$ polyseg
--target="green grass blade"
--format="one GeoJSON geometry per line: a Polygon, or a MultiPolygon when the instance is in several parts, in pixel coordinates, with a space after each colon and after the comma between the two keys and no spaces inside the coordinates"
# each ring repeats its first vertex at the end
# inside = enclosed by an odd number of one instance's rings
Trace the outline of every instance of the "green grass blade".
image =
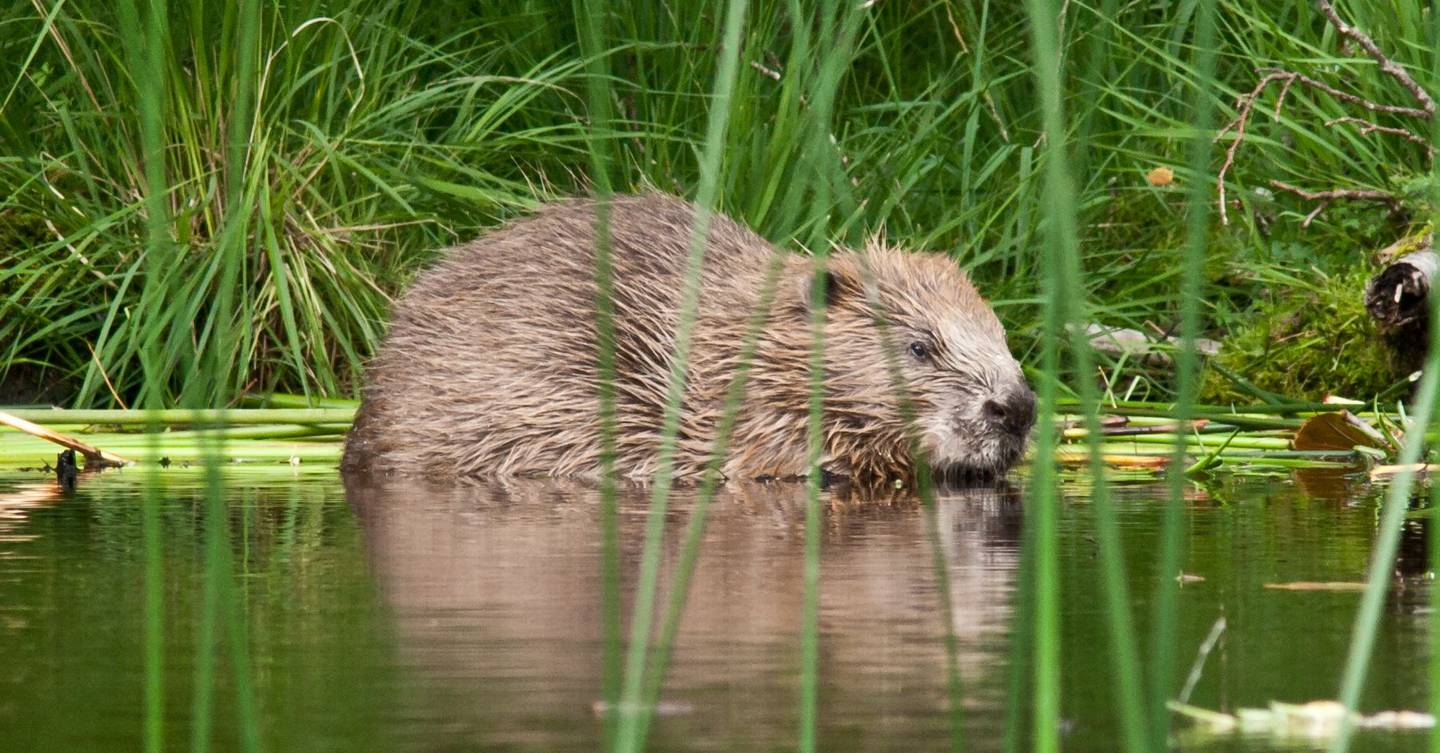
{"type": "MultiPolygon", "coordinates": [[[[1429,714],[1440,719],[1440,610],[1431,609],[1429,621],[1429,646],[1431,650],[1429,672],[1429,714]]],[[[1440,572],[1440,538],[1432,535],[1429,539],[1429,565],[1431,572],[1440,572]]],[[[1440,511],[1440,484],[1431,484],[1430,509],[1434,511],[1440,511]]],[[[1429,737],[1429,748],[1432,753],[1440,753],[1440,730],[1432,730],[1429,737]]],[[[1436,523],[1433,517],[1427,524],[1433,532],[1436,523]]]]}
{"type": "MultiPolygon", "coordinates": [[[[756,309],[752,312],[738,355],[736,369],[728,387],[710,456],[686,529],[685,537],[673,572],[661,629],[647,666],[646,688],[641,708],[652,711],[656,706],[683,616],[691,582],[704,538],[710,507],[717,489],[724,481],[720,471],[727,456],[730,439],[745,393],[756,348],[770,311],[785,257],[782,251],[772,257],[759,293],[756,309]]],[[[642,747],[647,737],[649,716],[643,718],[639,737],[642,747]]]]}
{"type": "MultiPolygon", "coordinates": [[[[1368,670],[1386,594],[1389,589],[1396,555],[1415,476],[1414,469],[1408,468],[1392,478],[1384,500],[1368,571],[1367,583],[1355,621],[1338,698],[1348,709],[1356,710],[1368,670]]],[[[1416,463],[1425,441],[1423,427],[1428,425],[1433,417],[1440,377],[1440,328],[1432,328],[1431,348],[1411,416],[1414,428],[1407,432],[1403,447],[1397,462],[1404,467],[1416,463]]],[[[1354,725],[1345,723],[1330,745],[1331,753],[1342,753],[1348,749],[1354,725]]],[[[1432,301],[1432,316],[1439,309],[1432,301]]]]}
{"type": "MultiPolygon", "coordinates": [[[[1068,329],[1072,334],[1072,355],[1090,437],[1090,472],[1094,480],[1092,499],[1100,551],[1123,746],[1130,753],[1140,753],[1146,746],[1145,722],[1141,709],[1139,674],[1117,528],[1105,488],[1091,356],[1085,330],[1085,313],[1079,304],[1083,300],[1073,186],[1067,164],[1065,123],[1062,106],[1060,72],[1061,51],[1055,20],[1061,8],[1044,0],[1028,0],[1027,5],[1046,139],[1046,192],[1053,263],[1046,265],[1047,324],[1041,398],[1041,426],[1048,426],[1056,398],[1058,357],[1052,340],[1068,329]]],[[[1046,508],[1037,513],[1037,616],[1035,749],[1046,751],[1058,749],[1059,679],[1057,582],[1052,480],[1049,468],[1053,454],[1051,431],[1042,431],[1037,461],[1035,505],[1046,508]]]]}
{"type": "MultiPolygon", "coordinates": [[[[1194,343],[1200,332],[1200,307],[1208,246],[1211,184],[1209,171],[1214,113],[1212,106],[1216,60],[1215,0],[1198,0],[1194,26],[1198,77],[1193,99],[1195,134],[1191,137],[1185,254],[1180,303],[1180,327],[1181,347],[1176,359],[1178,393],[1174,416],[1178,426],[1184,427],[1191,421],[1199,390],[1198,360],[1194,343]]],[[[1162,523],[1151,642],[1150,713],[1151,749],[1163,749],[1168,743],[1170,712],[1167,705],[1174,685],[1178,613],[1178,575],[1184,561],[1183,536],[1185,505],[1184,493],[1189,473],[1180,473],[1189,446],[1182,429],[1177,435],[1169,476],[1169,492],[1162,523]]],[[[1218,456],[1239,433],[1238,428],[1213,455],[1218,456]]]]}
{"type": "MultiPolygon", "coordinates": [[[[823,419],[825,389],[825,349],[827,244],[818,235],[826,228],[816,222],[811,246],[813,277],[810,292],[812,337],[809,367],[810,387],[807,426],[807,483],[803,561],[803,591],[801,629],[799,722],[797,749],[802,753],[813,753],[817,748],[819,708],[819,610],[821,570],[820,555],[821,518],[820,499],[823,476],[821,461],[824,450],[823,419]]],[[[814,204],[827,208],[835,192],[844,186],[843,170],[837,166],[831,152],[832,114],[841,72],[849,60],[849,47],[861,15],[859,10],[841,14],[842,3],[832,0],[822,3],[820,45],[824,55],[813,95],[814,108],[808,155],[818,180],[815,185],[814,204]]]]}
{"type": "MultiPolygon", "coordinates": [[[[1059,503],[1054,466],[1055,440],[1053,431],[1038,431],[1029,499],[1026,506],[1028,539],[1032,545],[1034,615],[1032,656],[1034,676],[1031,750],[1041,753],[1054,753],[1059,750],[1061,669],[1059,595],[1057,508],[1059,503]]],[[[1061,159],[1048,159],[1046,174],[1046,205],[1052,220],[1047,226],[1047,258],[1040,265],[1044,270],[1041,282],[1044,319],[1040,384],[1037,394],[1039,427],[1051,426],[1055,413],[1060,368],[1059,344],[1064,332],[1065,312],[1060,302],[1059,265],[1056,258],[1065,228],[1059,222],[1060,213],[1067,208],[1063,195],[1068,191],[1061,159]]],[[[1036,52],[1036,68],[1047,110],[1047,151],[1058,154],[1057,137],[1063,133],[1059,111],[1059,82],[1053,68],[1058,65],[1057,42],[1052,19],[1056,8],[1044,0],[1027,0],[1031,40],[1036,52]]]]}
{"type": "MultiPolygon", "coordinates": [[[[119,5],[122,37],[129,52],[128,65],[140,115],[140,137],[144,177],[147,233],[145,286],[142,292],[142,314],[156,307],[164,292],[158,284],[169,264],[168,214],[164,205],[165,183],[163,140],[163,104],[160,97],[165,88],[163,54],[165,9],[155,0],[142,4],[137,0],[127,0],[119,5]]],[[[144,597],[145,620],[144,641],[144,749],[149,753],[161,753],[165,744],[165,712],[164,547],[159,507],[162,503],[157,479],[151,471],[142,502],[142,548],[145,556],[144,597]]],[[[158,382],[159,372],[150,348],[140,358],[149,384],[141,397],[147,407],[156,408],[162,404],[163,394],[152,386],[158,382]]],[[[153,333],[147,340],[154,342],[153,333]]]]}
{"type": "Polygon", "coordinates": [[[673,457],[679,425],[692,330],[698,307],[699,286],[710,217],[714,205],[731,98],[738,68],[740,34],[744,26],[746,1],[730,0],[727,4],[723,47],[715,79],[715,95],[711,103],[701,162],[700,182],[696,200],[696,214],[681,301],[672,370],[669,376],[659,458],[647,517],[646,536],[632,614],[631,631],[625,667],[616,750],[631,753],[640,750],[641,718],[650,711],[639,707],[642,698],[665,515],[673,474],[673,457]]]}
{"type": "Polygon", "coordinates": [[[34,35],[34,41],[19,68],[4,98],[0,100],[0,115],[4,114],[10,103],[17,89],[26,78],[27,71],[33,62],[40,47],[47,39],[53,27],[56,18],[65,5],[65,0],[58,0],[45,16],[40,29],[34,35]]]}
{"type": "Polygon", "coordinates": [[[587,61],[587,103],[591,124],[589,148],[597,207],[594,226],[595,246],[596,314],[599,428],[600,438],[601,579],[602,695],[608,711],[603,717],[605,751],[616,750],[623,675],[620,564],[617,485],[615,466],[617,434],[615,337],[609,201],[611,194],[612,126],[609,60],[603,46],[608,6],[605,0],[577,0],[575,7],[582,53],[587,61]]]}

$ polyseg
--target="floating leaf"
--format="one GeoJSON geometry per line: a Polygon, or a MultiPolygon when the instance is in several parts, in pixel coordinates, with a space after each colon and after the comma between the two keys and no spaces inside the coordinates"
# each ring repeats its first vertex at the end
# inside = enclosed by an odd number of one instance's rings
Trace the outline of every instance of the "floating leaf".
{"type": "Polygon", "coordinates": [[[1436,464],[1418,463],[1410,464],[1388,465],[1379,465],[1370,470],[1370,479],[1387,478],[1408,471],[1418,474],[1431,472],[1437,468],[1436,464]]]}
{"type": "Polygon", "coordinates": [[[1299,581],[1284,583],[1265,583],[1264,588],[1277,590],[1308,591],[1355,592],[1363,591],[1367,585],[1362,582],[1318,582],[1299,581]]]}
{"type": "Polygon", "coordinates": [[[1291,739],[1301,737],[1319,741],[1331,739],[1343,729],[1347,720],[1353,726],[1367,729],[1397,731],[1432,729],[1436,723],[1435,717],[1429,713],[1405,710],[1392,710],[1366,715],[1351,711],[1338,701],[1322,700],[1298,704],[1272,701],[1268,708],[1240,708],[1232,715],[1174,701],[1167,702],[1167,708],[1197,725],[1194,730],[1201,733],[1201,738],[1236,733],[1255,735],[1267,734],[1275,737],[1291,739]]]}
{"type": "Polygon", "coordinates": [[[1319,413],[1306,421],[1296,433],[1292,443],[1294,450],[1332,450],[1349,451],[1358,446],[1370,447],[1380,449],[1389,449],[1383,435],[1368,423],[1347,411],[1319,413]]]}

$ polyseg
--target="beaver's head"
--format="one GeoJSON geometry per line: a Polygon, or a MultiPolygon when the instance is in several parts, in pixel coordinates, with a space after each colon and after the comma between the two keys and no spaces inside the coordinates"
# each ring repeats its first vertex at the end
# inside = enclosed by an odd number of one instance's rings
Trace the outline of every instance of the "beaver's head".
{"type": "Polygon", "coordinates": [[[906,253],[875,243],[863,253],[835,253],[828,262],[826,347],[827,385],[827,449],[830,455],[854,473],[890,476],[913,467],[904,430],[907,413],[914,417],[916,434],[928,464],[939,473],[988,476],[1004,472],[1021,457],[1035,420],[1035,396],[1007,346],[1004,328],[965,275],[950,259],[938,255],[906,253]],[[907,412],[902,401],[902,390],[910,405],[907,412]]]}

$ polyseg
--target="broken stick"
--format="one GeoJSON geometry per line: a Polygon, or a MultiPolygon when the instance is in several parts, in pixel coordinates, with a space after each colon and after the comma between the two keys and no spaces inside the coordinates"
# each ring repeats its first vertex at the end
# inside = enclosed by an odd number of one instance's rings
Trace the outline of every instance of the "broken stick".
{"type": "Polygon", "coordinates": [[[24,433],[52,442],[81,453],[86,459],[87,469],[93,463],[97,467],[130,465],[134,462],[127,459],[81,442],[70,437],[4,412],[0,410],[0,425],[5,425],[24,433]]]}

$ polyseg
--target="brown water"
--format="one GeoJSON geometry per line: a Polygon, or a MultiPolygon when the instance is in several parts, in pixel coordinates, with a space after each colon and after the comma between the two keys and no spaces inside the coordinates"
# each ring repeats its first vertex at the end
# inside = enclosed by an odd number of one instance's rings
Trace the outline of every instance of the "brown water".
{"type": "MultiPolygon", "coordinates": [[[[193,749],[196,718],[211,719],[210,750],[241,750],[242,730],[253,727],[266,751],[589,751],[599,748],[602,647],[599,506],[595,489],[582,484],[530,480],[446,488],[408,484],[346,489],[332,473],[233,475],[227,482],[228,532],[239,594],[233,622],[220,624],[210,710],[196,706],[205,577],[217,566],[205,557],[203,483],[198,472],[174,470],[162,479],[166,749],[193,749]],[[237,633],[248,651],[237,657],[227,636],[237,633]],[[240,711],[253,698],[253,723],[240,711]]],[[[956,626],[967,750],[999,750],[1011,711],[1029,712],[1025,692],[1010,700],[1013,637],[1022,567],[1023,506],[1015,486],[944,490],[933,513],[905,496],[863,502],[827,493],[823,520],[820,631],[820,750],[947,750],[951,722],[937,572],[926,516],[933,514],[956,626]]],[[[74,495],[60,495],[44,475],[0,474],[0,751],[139,750],[144,718],[144,548],[141,536],[142,474],[125,472],[84,479],[74,495]]],[[[1226,480],[1190,490],[1185,521],[1187,583],[1180,594],[1179,681],[1218,616],[1229,625],[1206,663],[1191,702],[1215,710],[1335,697],[1358,593],[1273,590],[1266,583],[1362,579],[1383,490],[1344,477],[1226,480]]],[[[650,750],[791,750],[798,728],[804,488],[784,484],[733,486],[716,499],[650,750]]],[[[1085,484],[1071,483],[1061,510],[1064,748],[1100,752],[1119,748],[1097,548],[1085,484]]],[[[1407,530],[1397,587],[1389,597],[1363,709],[1423,708],[1427,701],[1429,581],[1424,577],[1424,522],[1414,521],[1407,530]]],[[[1134,482],[1117,488],[1137,632],[1147,643],[1164,485],[1134,482]]],[[[639,488],[622,490],[621,533],[626,614],[642,546],[647,493],[639,488]]],[[[1184,734],[1184,750],[1306,748],[1311,743],[1267,737],[1200,739],[1184,734]]],[[[1424,733],[1366,732],[1356,750],[1420,750],[1428,741],[1424,733]]],[[[667,518],[665,572],[673,565],[692,499],[681,489],[667,518]]]]}

